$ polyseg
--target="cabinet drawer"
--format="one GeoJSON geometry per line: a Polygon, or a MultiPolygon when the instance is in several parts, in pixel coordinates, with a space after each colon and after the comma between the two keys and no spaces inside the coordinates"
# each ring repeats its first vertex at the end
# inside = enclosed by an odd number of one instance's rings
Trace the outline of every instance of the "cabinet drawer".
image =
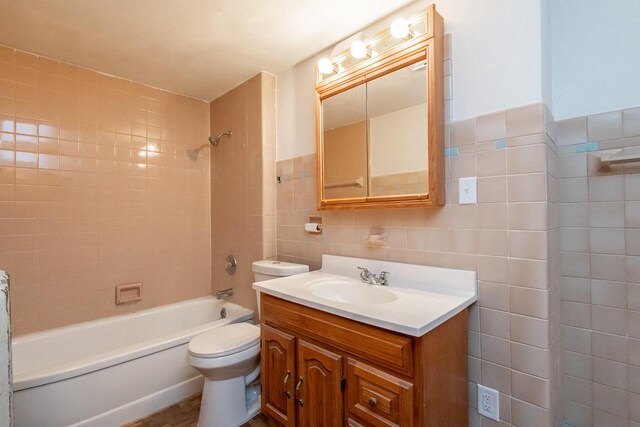
{"type": "Polygon", "coordinates": [[[389,427],[396,426],[413,426],[413,384],[353,359],[349,358],[347,365],[347,408],[350,427],[362,425],[361,420],[367,425],[378,427],[379,426],[389,427]]]}
{"type": "Polygon", "coordinates": [[[409,376],[413,376],[413,355],[412,338],[318,310],[277,298],[270,295],[263,294],[261,299],[262,309],[262,321],[330,345],[357,356],[359,356],[402,374],[409,376]]]}

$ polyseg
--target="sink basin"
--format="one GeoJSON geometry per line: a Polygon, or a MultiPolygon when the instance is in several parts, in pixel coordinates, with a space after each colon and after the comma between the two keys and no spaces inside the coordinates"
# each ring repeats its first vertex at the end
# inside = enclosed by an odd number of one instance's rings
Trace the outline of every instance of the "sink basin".
{"type": "Polygon", "coordinates": [[[331,280],[327,281],[320,281],[312,283],[308,286],[308,290],[314,295],[321,298],[337,302],[356,304],[382,304],[391,302],[397,299],[397,295],[386,289],[379,286],[360,283],[356,281],[338,280],[331,280]]]}

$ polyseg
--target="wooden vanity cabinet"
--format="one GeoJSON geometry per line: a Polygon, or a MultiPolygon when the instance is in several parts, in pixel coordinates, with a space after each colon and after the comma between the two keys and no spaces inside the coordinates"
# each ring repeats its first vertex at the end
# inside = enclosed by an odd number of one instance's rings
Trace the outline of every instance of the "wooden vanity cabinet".
{"type": "Polygon", "coordinates": [[[263,293],[261,302],[262,378],[262,410],[275,425],[320,427],[355,426],[391,427],[396,426],[467,426],[467,309],[421,337],[412,337],[375,327],[277,298],[263,293]]]}

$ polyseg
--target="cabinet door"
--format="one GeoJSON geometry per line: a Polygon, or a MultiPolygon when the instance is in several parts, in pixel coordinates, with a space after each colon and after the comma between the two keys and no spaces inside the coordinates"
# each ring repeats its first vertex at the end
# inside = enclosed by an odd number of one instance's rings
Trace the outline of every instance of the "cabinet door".
{"type": "Polygon", "coordinates": [[[295,427],[295,404],[293,396],[293,386],[295,378],[295,337],[263,324],[261,328],[261,339],[262,343],[261,352],[262,411],[286,427],[295,427]]]}
{"type": "Polygon", "coordinates": [[[413,426],[413,385],[399,378],[358,361],[349,358],[347,365],[347,408],[350,427],[364,425],[376,427],[406,427],[413,426]]]}
{"type": "Polygon", "coordinates": [[[297,366],[298,377],[296,384],[296,399],[298,406],[298,425],[305,427],[335,427],[342,426],[344,418],[343,409],[343,397],[341,388],[342,374],[342,356],[299,339],[298,343],[297,366]]]}

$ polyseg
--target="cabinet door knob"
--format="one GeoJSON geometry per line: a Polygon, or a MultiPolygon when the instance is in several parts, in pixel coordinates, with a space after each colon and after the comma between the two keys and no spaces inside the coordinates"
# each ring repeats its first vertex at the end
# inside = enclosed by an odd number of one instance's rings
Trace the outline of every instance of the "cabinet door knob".
{"type": "Polygon", "coordinates": [[[377,405],[377,399],[373,397],[370,397],[368,401],[368,404],[373,408],[375,408],[377,405]]]}
{"type": "Polygon", "coordinates": [[[283,381],[284,389],[284,393],[288,400],[289,399],[291,398],[291,394],[290,393],[287,389],[288,381],[291,375],[291,373],[288,369],[287,372],[285,376],[283,381]]]}

